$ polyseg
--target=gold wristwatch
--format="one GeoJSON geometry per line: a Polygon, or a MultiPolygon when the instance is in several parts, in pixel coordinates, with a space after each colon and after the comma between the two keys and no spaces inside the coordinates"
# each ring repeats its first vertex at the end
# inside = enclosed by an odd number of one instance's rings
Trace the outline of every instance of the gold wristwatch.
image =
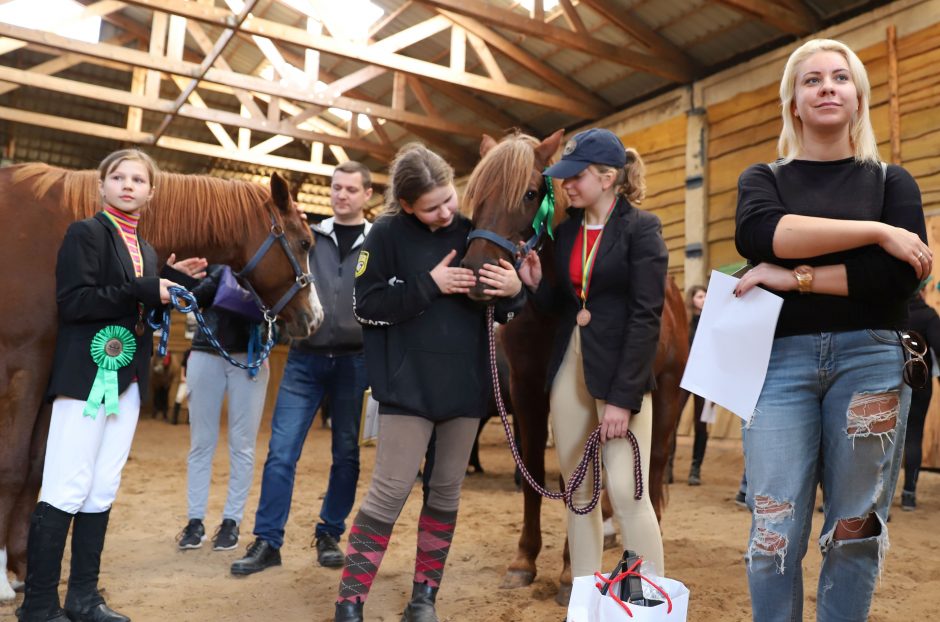
{"type": "Polygon", "coordinates": [[[799,265],[792,271],[797,281],[797,288],[800,294],[808,294],[812,292],[812,287],[814,276],[814,268],[807,265],[799,265]]]}

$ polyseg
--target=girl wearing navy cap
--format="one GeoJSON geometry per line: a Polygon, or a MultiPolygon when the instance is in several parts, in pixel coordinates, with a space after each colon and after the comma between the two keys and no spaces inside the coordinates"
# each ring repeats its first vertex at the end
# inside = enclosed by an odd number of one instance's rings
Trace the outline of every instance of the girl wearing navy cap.
{"type": "MultiPolygon", "coordinates": [[[[659,218],[634,207],[645,195],[644,165],[635,149],[625,149],[618,137],[604,128],[582,131],[567,143],[562,159],[544,173],[564,180],[563,187],[570,201],[569,217],[557,228],[554,260],[558,283],[543,280],[539,256],[532,251],[518,272],[540,306],[559,315],[548,376],[552,428],[563,477],[568,480],[580,459],[588,437],[600,421],[604,468],[609,475],[606,487],[620,526],[624,547],[636,551],[655,566],[656,574],[664,574],[661,534],[649,495],[634,500],[634,453],[627,436],[630,430],[638,441],[645,485],[647,490],[652,426],[653,362],[658,341],[668,258],[659,218]]],[[[600,508],[582,517],[568,510],[568,532],[573,576],[590,575],[601,569],[603,534],[600,508]]],[[[575,494],[575,505],[583,506],[590,501],[590,482],[575,494]]]]}

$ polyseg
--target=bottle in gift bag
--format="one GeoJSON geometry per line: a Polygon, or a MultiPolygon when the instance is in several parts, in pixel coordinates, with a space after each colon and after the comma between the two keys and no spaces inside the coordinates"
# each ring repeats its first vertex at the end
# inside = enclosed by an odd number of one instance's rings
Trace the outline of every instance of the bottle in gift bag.
{"type": "MultiPolygon", "coordinates": [[[[625,550],[620,561],[608,577],[612,579],[624,572],[631,572],[624,579],[614,584],[613,589],[617,591],[616,596],[625,603],[648,607],[652,607],[663,604],[664,601],[645,597],[642,587],[642,580],[640,576],[640,570],[642,559],[635,551],[625,550]]],[[[601,593],[605,595],[611,584],[606,583],[601,589],[601,593]]]]}

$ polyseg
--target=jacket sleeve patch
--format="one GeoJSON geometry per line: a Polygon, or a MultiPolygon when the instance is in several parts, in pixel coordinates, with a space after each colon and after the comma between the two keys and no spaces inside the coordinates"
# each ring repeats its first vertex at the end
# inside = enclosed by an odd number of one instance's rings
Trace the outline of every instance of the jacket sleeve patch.
{"type": "Polygon", "coordinates": [[[366,270],[369,258],[369,252],[365,250],[361,250],[359,255],[356,267],[355,273],[355,277],[360,277],[366,270]]]}

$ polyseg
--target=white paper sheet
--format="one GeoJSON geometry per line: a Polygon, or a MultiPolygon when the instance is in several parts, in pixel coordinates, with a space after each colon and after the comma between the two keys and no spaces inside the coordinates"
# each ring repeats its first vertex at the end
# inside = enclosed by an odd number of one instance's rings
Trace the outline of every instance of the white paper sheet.
{"type": "Polygon", "coordinates": [[[713,270],[708,286],[708,292],[683,378],[680,384],[682,388],[721,405],[746,421],[750,420],[765,380],[777,321],[783,301],[780,297],[756,287],[740,298],[734,298],[733,291],[739,279],[713,270]]]}

